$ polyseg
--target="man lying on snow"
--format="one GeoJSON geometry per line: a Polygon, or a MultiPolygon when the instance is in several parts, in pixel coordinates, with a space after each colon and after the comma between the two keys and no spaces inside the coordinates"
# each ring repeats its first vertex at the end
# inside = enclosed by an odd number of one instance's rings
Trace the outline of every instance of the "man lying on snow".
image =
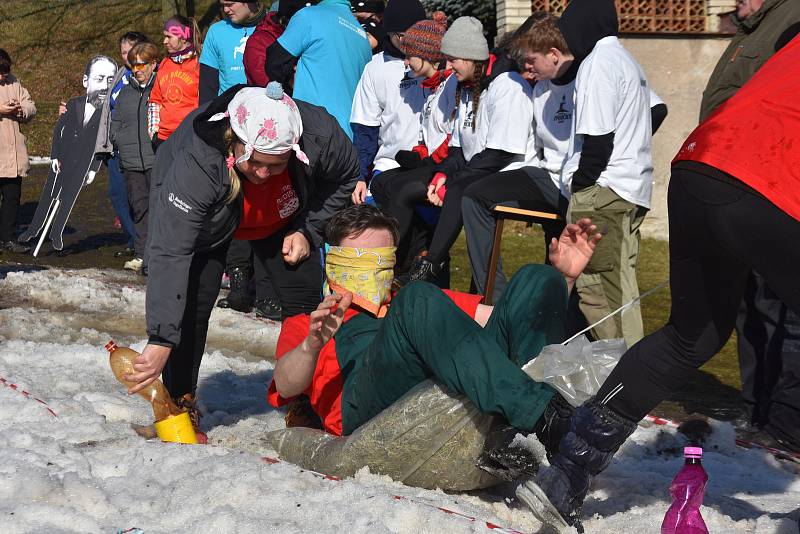
{"type": "Polygon", "coordinates": [[[325,233],[331,246],[326,259],[326,274],[333,293],[325,298],[311,315],[297,315],[284,321],[277,345],[277,360],[267,400],[277,408],[297,396],[305,393],[327,432],[346,436],[396,401],[413,387],[430,378],[467,397],[481,412],[502,415],[517,430],[527,433],[534,431],[551,452],[556,448],[560,438],[568,429],[569,405],[547,384],[537,383],[520,369],[546,345],[563,341],[568,293],[588,262],[600,237],[588,218],[567,226],[558,240],[553,239],[548,252],[552,266],[530,264],[520,269],[495,307],[480,304],[481,296],[443,290],[427,282],[411,283],[392,296],[391,289],[398,231],[396,222],[373,206],[362,204],[342,210],[330,219],[325,233]]]}

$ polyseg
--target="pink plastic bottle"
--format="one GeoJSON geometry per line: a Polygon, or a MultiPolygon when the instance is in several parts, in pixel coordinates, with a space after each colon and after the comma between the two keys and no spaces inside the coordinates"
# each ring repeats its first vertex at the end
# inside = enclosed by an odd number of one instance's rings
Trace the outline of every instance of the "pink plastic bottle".
{"type": "Polygon", "coordinates": [[[708,476],[701,464],[702,448],[698,447],[684,447],[685,464],[675,477],[670,486],[670,491],[673,501],[664,518],[661,528],[661,534],[708,534],[708,530],[700,513],[700,507],[703,501],[708,476]]]}

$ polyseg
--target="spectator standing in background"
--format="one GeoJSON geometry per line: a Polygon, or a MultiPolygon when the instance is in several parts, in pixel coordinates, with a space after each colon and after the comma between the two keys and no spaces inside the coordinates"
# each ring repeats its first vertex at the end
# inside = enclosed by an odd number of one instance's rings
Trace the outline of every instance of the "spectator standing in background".
{"type": "Polygon", "coordinates": [[[200,51],[199,30],[194,20],[176,14],[165,22],[163,32],[164,38],[163,42],[168,56],[160,63],[148,106],[148,131],[156,148],[167,139],[189,113],[198,107],[199,91],[199,65],[197,57],[200,51]]]}
{"type": "Polygon", "coordinates": [[[267,13],[247,42],[243,59],[246,78],[248,84],[266,87],[270,80],[265,69],[267,50],[283,33],[293,15],[302,8],[317,4],[317,0],[285,0],[280,2],[276,11],[267,13]]]}
{"type": "MultiPolygon", "coordinates": [[[[111,151],[111,157],[106,160],[109,178],[108,189],[108,195],[121,227],[127,238],[127,246],[125,250],[115,254],[118,257],[134,254],[134,243],[136,236],[135,226],[130,210],[125,177],[119,161],[118,153],[111,151]]],[[[116,100],[122,89],[127,86],[132,76],[131,67],[128,60],[128,52],[137,44],[150,41],[146,35],[137,31],[129,31],[122,35],[119,40],[120,56],[122,60],[122,67],[118,69],[109,97],[104,105],[107,109],[105,119],[110,124],[116,104],[116,100]]],[[[101,134],[106,130],[100,129],[101,134]]]]}
{"type": "Polygon", "coordinates": [[[366,35],[351,11],[350,4],[347,0],[322,0],[319,4],[301,10],[293,16],[286,30],[267,52],[266,61],[266,71],[270,81],[278,81],[286,88],[293,87],[293,98],[323,107],[337,119],[341,127],[351,139],[350,112],[356,87],[366,64],[371,60],[372,54],[366,35]]]}
{"type": "Polygon", "coordinates": [[[0,198],[0,249],[16,253],[27,253],[30,247],[18,243],[15,238],[16,218],[20,202],[22,178],[28,175],[29,165],[25,136],[20,132],[19,124],[30,121],[36,113],[35,105],[28,92],[11,72],[12,59],[5,50],[0,49],[0,198]]]}
{"type": "Polygon", "coordinates": [[[246,82],[243,60],[248,39],[253,35],[257,27],[264,19],[267,13],[261,2],[238,2],[221,0],[220,3],[225,15],[224,19],[213,24],[206,33],[200,58],[200,79],[199,104],[208,102],[232,86],[246,82]]]}
{"type": "MultiPolygon", "coordinates": [[[[748,412],[742,431],[754,434],[762,427],[785,447],[800,449],[800,361],[796,356],[797,349],[784,350],[784,340],[791,345],[800,345],[800,321],[765,283],[761,275],[753,270],[748,279],[736,322],[738,350],[742,387],[742,397],[748,412]]],[[[711,74],[701,102],[700,121],[704,121],[742,87],[772,55],[789,42],[800,30],[800,2],[789,0],[740,0],[733,18],[737,31],[711,74]]],[[[765,436],[759,434],[758,441],[765,441],[765,436]]]]}
{"type": "Polygon", "coordinates": [[[118,95],[111,125],[111,139],[124,172],[130,211],[135,225],[136,235],[134,250],[134,258],[125,263],[124,268],[142,272],[144,252],[147,236],[150,175],[155,159],[155,155],[147,130],[147,105],[155,77],[155,71],[160,59],[157,47],[151,43],[140,43],[130,50],[127,58],[133,70],[133,77],[122,89],[118,95]]]}

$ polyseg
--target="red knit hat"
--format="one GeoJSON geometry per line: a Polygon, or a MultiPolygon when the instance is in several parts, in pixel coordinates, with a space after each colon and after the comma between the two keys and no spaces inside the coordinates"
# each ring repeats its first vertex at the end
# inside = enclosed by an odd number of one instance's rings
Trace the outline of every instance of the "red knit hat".
{"type": "Polygon", "coordinates": [[[441,41],[447,29],[447,17],[445,13],[441,11],[437,11],[432,14],[432,19],[424,20],[417,22],[406,31],[401,42],[401,49],[407,57],[419,57],[435,64],[443,60],[445,56],[441,52],[441,41]]]}

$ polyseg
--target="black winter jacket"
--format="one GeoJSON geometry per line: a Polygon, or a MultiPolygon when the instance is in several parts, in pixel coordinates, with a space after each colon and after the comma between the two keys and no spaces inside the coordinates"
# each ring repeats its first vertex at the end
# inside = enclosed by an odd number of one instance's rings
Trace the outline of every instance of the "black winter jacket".
{"type": "Polygon", "coordinates": [[[155,72],[144,88],[140,86],[134,77],[122,88],[115,102],[110,129],[110,137],[115,149],[119,155],[120,165],[125,170],[143,172],[153,167],[155,156],[150,138],[147,129],[147,106],[155,77],[155,72]]]}
{"type": "MultiPolygon", "coordinates": [[[[146,308],[147,332],[151,337],[176,345],[180,339],[180,326],[185,306],[189,270],[194,253],[215,249],[230,240],[239,223],[242,207],[242,197],[226,203],[231,184],[227,167],[223,135],[229,124],[227,120],[208,122],[210,116],[226,110],[229,102],[243,85],[231,88],[217,98],[188,115],[178,128],[158,150],[153,170],[150,200],[150,228],[147,247],[148,275],[146,308]]],[[[300,200],[300,206],[289,224],[288,230],[300,231],[308,238],[313,248],[321,246],[324,240],[324,228],[329,218],[346,204],[357,182],[359,167],[355,148],[336,120],[324,108],[295,100],[301,116],[304,130],[299,144],[310,160],[309,167],[293,157],[289,165],[289,172],[293,186],[300,200]]],[[[313,254],[309,261],[318,261],[313,254]]]]}

